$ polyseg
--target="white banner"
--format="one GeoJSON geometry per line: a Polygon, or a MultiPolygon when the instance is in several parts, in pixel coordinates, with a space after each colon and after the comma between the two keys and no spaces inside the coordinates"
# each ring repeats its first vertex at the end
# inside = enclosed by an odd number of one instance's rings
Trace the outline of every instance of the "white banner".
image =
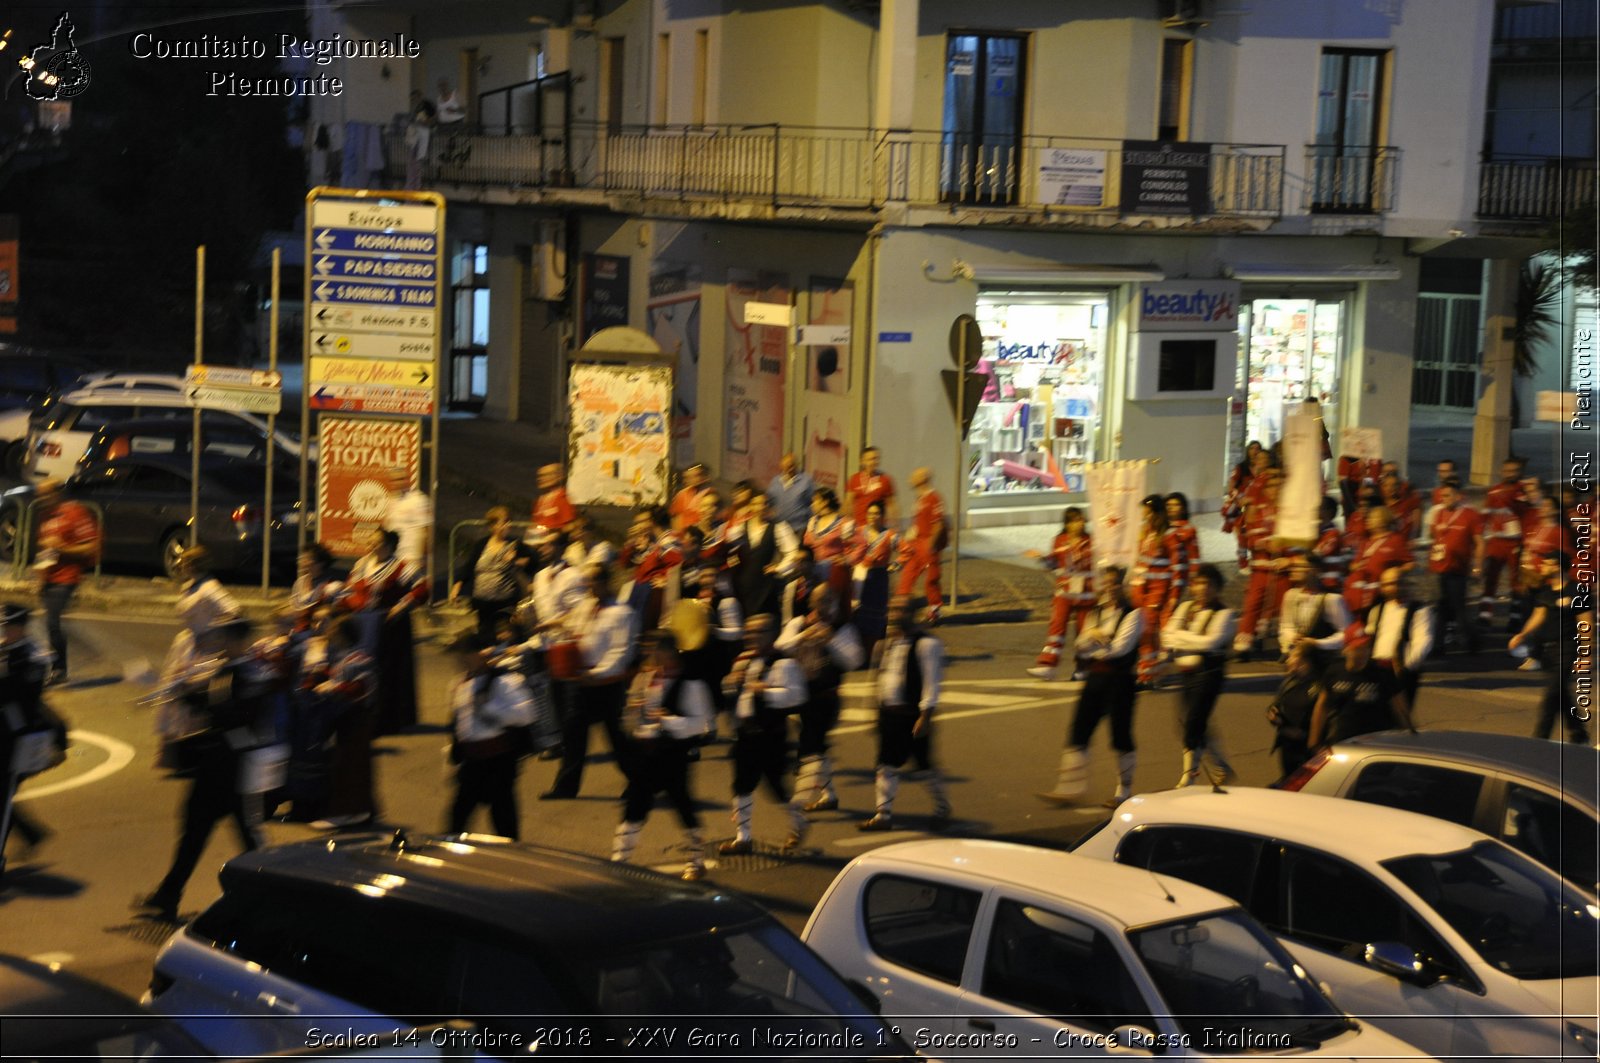
{"type": "Polygon", "coordinates": [[[1085,467],[1085,482],[1090,505],[1090,525],[1096,566],[1117,565],[1131,569],[1136,559],[1141,526],[1140,502],[1145,495],[1148,460],[1091,463],[1085,467]]]}
{"type": "Polygon", "coordinates": [[[1341,431],[1339,455],[1355,457],[1364,460],[1382,460],[1382,432],[1379,428],[1346,427],[1341,431]]]}
{"type": "Polygon", "coordinates": [[[1281,539],[1311,543],[1317,539],[1320,525],[1319,513],[1323,492],[1322,469],[1322,418],[1308,413],[1298,404],[1286,412],[1283,442],[1283,456],[1286,476],[1280,492],[1276,536],[1281,539]]]}

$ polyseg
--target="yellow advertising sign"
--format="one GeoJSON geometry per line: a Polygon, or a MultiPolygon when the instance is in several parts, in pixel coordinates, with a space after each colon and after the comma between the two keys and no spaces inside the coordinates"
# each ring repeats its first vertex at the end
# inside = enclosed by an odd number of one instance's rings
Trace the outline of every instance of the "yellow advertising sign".
{"type": "Polygon", "coordinates": [[[310,360],[310,387],[314,389],[323,385],[376,385],[413,388],[431,387],[433,371],[431,364],[412,361],[381,360],[362,358],[346,358],[327,356],[312,356],[310,360]]]}

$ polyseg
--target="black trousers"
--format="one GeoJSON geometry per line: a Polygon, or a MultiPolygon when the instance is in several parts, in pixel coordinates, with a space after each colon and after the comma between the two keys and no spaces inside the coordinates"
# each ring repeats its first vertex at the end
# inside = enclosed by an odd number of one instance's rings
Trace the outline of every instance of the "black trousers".
{"type": "Polygon", "coordinates": [[[636,743],[630,758],[632,769],[624,796],[624,821],[634,823],[644,822],[653,808],[657,794],[665,794],[686,831],[700,828],[700,818],[690,791],[689,773],[692,748],[689,744],[666,738],[656,738],[636,743]]]}
{"type": "Polygon", "coordinates": [[[797,751],[800,758],[825,755],[829,749],[829,733],[837,724],[841,710],[841,700],[837,681],[829,683],[813,683],[809,685],[807,703],[799,710],[800,726],[797,751]]]}
{"type": "Polygon", "coordinates": [[[780,802],[788,802],[789,796],[785,779],[788,763],[788,730],[786,717],[780,716],[762,719],[759,715],[755,721],[741,721],[733,750],[734,767],[733,792],[736,797],[753,794],[763,779],[768,783],[769,792],[780,802]]]}
{"type": "Polygon", "coordinates": [[[927,771],[932,769],[931,746],[931,728],[925,728],[920,735],[913,735],[913,728],[919,714],[914,707],[880,707],[878,715],[878,751],[876,764],[883,767],[900,768],[910,759],[917,770],[927,771]]]}
{"type": "MultiPolygon", "coordinates": [[[[14,793],[22,780],[8,776],[0,778],[6,788],[0,791],[0,801],[12,800],[8,830],[14,829],[31,845],[36,845],[44,839],[49,832],[42,824],[25,814],[21,806],[14,802],[14,793]]],[[[0,853],[2,853],[7,837],[0,837],[0,853]]],[[[7,745],[3,755],[9,760],[11,746],[7,745]]]]}
{"type": "MultiPolygon", "coordinates": [[[[1549,739],[1553,732],[1557,716],[1561,717],[1569,741],[1583,743],[1588,741],[1587,721],[1577,714],[1585,711],[1577,705],[1573,677],[1567,673],[1567,669],[1552,660],[1546,666],[1548,670],[1546,683],[1534,732],[1534,738],[1549,739]]],[[[1551,652],[1549,657],[1554,658],[1555,654],[1551,652]]]]}
{"type": "Polygon", "coordinates": [[[1300,767],[1309,759],[1310,753],[1306,738],[1284,739],[1280,734],[1275,747],[1280,758],[1281,777],[1287,777],[1300,767]]]}
{"type": "Polygon", "coordinates": [[[1182,673],[1181,700],[1182,712],[1181,723],[1183,749],[1196,750],[1205,746],[1211,716],[1221,692],[1224,678],[1224,670],[1220,668],[1202,668],[1182,673]]]}
{"type": "Polygon", "coordinates": [[[455,796],[450,812],[448,833],[460,833],[465,831],[474,811],[481,806],[487,806],[495,834],[514,840],[519,840],[519,812],[516,792],[519,758],[514,751],[478,760],[465,760],[457,766],[455,796]]]}
{"type": "Polygon", "coordinates": [[[182,814],[182,829],[170,869],[155,892],[155,899],[175,908],[206,847],[217,821],[226,817],[232,817],[245,852],[259,847],[255,831],[245,812],[242,796],[238,791],[239,762],[232,750],[224,748],[208,754],[198,767],[190,783],[182,814]]]}
{"type": "Polygon", "coordinates": [[[1087,677],[1069,728],[1068,745],[1086,748],[1101,719],[1109,715],[1112,747],[1122,753],[1135,751],[1132,729],[1133,711],[1137,692],[1135,688],[1136,678],[1133,672],[1098,673],[1091,670],[1087,677]]]}
{"type": "Polygon", "coordinates": [[[1478,653],[1478,636],[1474,612],[1468,608],[1467,599],[1468,575],[1464,573],[1439,573],[1439,597],[1438,636],[1442,643],[1448,624],[1453,620],[1469,652],[1474,654],[1478,653]]]}
{"type": "Polygon", "coordinates": [[[563,723],[563,757],[552,787],[554,791],[572,796],[578,793],[587,756],[590,730],[597,723],[602,726],[619,767],[627,774],[625,759],[627,744],[621,732],[620,719],[627,692],[626,683],[620,680],[592,687],[563,681],[555,686],[563,723]]]}

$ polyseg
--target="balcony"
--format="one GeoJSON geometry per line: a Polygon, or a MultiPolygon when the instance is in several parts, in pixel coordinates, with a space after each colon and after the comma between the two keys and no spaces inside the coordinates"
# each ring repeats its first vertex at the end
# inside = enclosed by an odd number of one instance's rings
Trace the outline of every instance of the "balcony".
{"type": "Polygon", "coordinates": [[[1481,219],[1494,220],[1551,222],[1595,205],[1598,174],[1595,160],[1569,160],[1545,158],[1491,160],[1481,165],[1477,216],[1481,219]]]}
{"type": "MultiPolygon", "coordinates": [[[[1173,210],[1155,208],[1121,188],[1123,141],[1057,137],[1025,137],[999,145],[963,143],[944,133],[909,131],[884,135],[861,129],[776,126],[615,127],[519,120],[508,110],[499,135],[436,132],[425,180],[434,185],[519,189],[583,189],[662,200],[757,203],[776,208],[871,210],[892,202],[918,207],[1000,210],[1067,221],[1074,216],[1167,213],[1187,217],[1278,218],[1283,213],[1284,148],[1276,145],[1210,144],[1181,182],[1186,198],[1173,210]]],[[[403,130],[385,134],[386,179],[401,183],[405,175],[403,130]]]]}
{"type": "Polygon", "coordinates": [[[1308,145],[1306,157],[1306,210],[1318,214],[1374,214],[1391,212],[1395,209],[1400,150],[1393,146],[1370,147],[1342,147],[1327,145],[1308,145]]]}

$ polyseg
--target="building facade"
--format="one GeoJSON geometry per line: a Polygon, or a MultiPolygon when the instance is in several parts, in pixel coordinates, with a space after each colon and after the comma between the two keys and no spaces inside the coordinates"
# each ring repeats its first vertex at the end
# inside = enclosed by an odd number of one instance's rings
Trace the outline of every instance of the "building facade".
{"type": "Polygon", "coordinates": [[[491,416],[560,425],[566,354],[600,326],[633,324],[678,355],[675,458],[707,462],[721,479],[770,478],[782,451],[795,450],[822,483],[841,483],[870,443],[894,472],[927,463],[971,524],[1052,521],[1080,493],[1086,462],[1156,457],[1149,484],[1215,506],[1246,439],[1276,440],[1286,405],[1317,397],[1334,438],[1343,426],[1380,429],[1385,455],[1406,461],[1421,275],[1430,256],[1514,256],[1557,197],[1526,196],[1529,214],[1489,232],[1480,218],[1491,64],[1502,8],[1495,0],[1296,0],[1242,6],[1206,0],[910,0],[743,3],[715,0],[348,4],[315,0],[313,33],[363,37],[406,31],[423,42],[423,59],[383,73],[353,62],[346,96],[316,102],[311,119],[330,148],[313,160],[313,181],[381,187],[418,179],[448,195],[452,247],[451,395],[491,416]],[[408,94],[435,95],[442,78],[467,102],[466,123],[433,129],[423,165],[406,168],[408,94]],[[965,382],[976,401],[966,442],[957,444],[955,321],[971,314],[982,335],[965,382]],[[351,169],[348,146],[376,135],[385,149],[351,169]]]}

